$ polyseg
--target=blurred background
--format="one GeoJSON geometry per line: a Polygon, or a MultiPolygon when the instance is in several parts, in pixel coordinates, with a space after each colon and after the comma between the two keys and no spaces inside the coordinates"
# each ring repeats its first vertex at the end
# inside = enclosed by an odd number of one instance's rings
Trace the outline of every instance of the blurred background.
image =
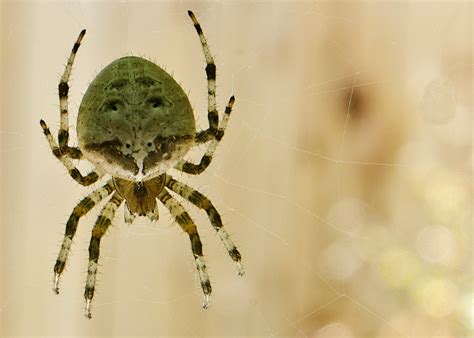
{"type": "MultiPolygon", "coordinates": [[[[473,72],[472,3],[463,1],[325,2],[282,2],[214,1],[206,2],[100,1],[1,1],[0,92],[0,206],[0,335],[33,336],[208,336],[381,337],[471,337],[474,330],[472,194],[472,118],[473,72]],[[83,318],[83,298],[90,231],[100,206],[81,220],[58,297],[52,293],[53,266],[63,237],[65,223],[75,204],[93,189],[78,186],[52,154],[37,122],[43,117],[56,135],[59,124],[57,85],[73,43],[81,29],[88,28],[73,69],[70,94],[71,134],[75,143],[75,121],[81,97],[94,76],[111,61],[127,54],[145,57],[167,69],[190,95],[199,128],[207,128],[205,64],[198,37],[185,11],[193,9],[207,37],[217,65],[218,102],[222,112],[230,95],[236,95],[235,112],[210,168],[197,178],[172,171],[173,176],[206,194],[222,214],[226,227],[242,252],[247,275],[239,278],[230,259],[204,213],[185,203],[199,227],[213,287],[212,308],[201,310],[202,297],[188,240],[163,207],[158,223],[138,218],[130,227],[123,222],[123,206],[102,242],[97,291],[90,321],[83,318]]],[[[202,147],[189,155],[195,159],[204,151],[202,147]]]]}

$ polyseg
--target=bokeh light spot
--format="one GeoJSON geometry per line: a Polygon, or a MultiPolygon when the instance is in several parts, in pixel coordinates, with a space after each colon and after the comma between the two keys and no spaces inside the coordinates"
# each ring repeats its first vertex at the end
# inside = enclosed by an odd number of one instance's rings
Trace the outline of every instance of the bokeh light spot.
{"type": "Polygon", "coordinates": [[[425,312],[431,316],[436,317],[444,317],[452,313],[458,301],[458,289],[451,281],[444,279],[432,279],[424,283],[419,291],[418,297],[425,312]]]}
{"type": "Polygon", "coordinates": [[[358,269],[361,264],[361,257],[348,245],[347,241],[340,240],[331,244],[328,248],[325,249],[322,256],[320,269],[324,271],[321,271],[330,278],[336,280],[342,280],[348,278],[358,269]]]}
{"type": "Polygon", "coordinates": [[[430,263],[436,263],[446,265],[452,264],[456,253],[456,243],[453,235],[450,229],[440,225],[436,226],[432,226],[421,229],[416,240],[416,249],[422,259],[430,263]]]}
{"type": "Polygon", "coordinates": [[[415,256],[407,250],[395,247],[382,253],[378,266],[379,272],[386,284],[394,288],[401,288],[407,286],[414,278],[418,272],[418,263],[415,256]]]}

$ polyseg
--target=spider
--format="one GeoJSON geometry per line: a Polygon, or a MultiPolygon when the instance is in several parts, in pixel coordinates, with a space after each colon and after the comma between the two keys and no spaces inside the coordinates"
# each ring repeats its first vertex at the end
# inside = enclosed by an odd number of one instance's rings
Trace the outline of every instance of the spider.
{"type": "Polygon", "coordinates": [[[40,124],[53,153],[66,168],[73,179],[83,186],[89,186],[105,176],[111,176],[104,184],[82,199],[74,208],[66,224],[65,235],[54,268],[54,279],[53,292],[59,294],[59,283],[80,218],[90,211],[101,201],[112,195],[104,206],[93,227],[89,247],[89,255],[85,293],[85,317],[91,318],[91,304],[94,294],[101,239],[113,221],[116,210],[123,202],[125,223],[132,223],[135,216],[146,216],[152,221],[157,221],[159,217],[157,199],[165,206],[183,230],[188,234],[204,297],[203,308],[208,308],[210,304],[211,286],[203,254],[202,245],[197,227],[183,206],[169,191],[179,195],[207,213],[209,220],[236,265],[239,276],[244,274],[240,253],[225,230],[219,213],[209,199],[193,188],[174,179],[166,170],[173,168],[190,175],[199,175],[208,167],[218,144],[222,140],[235,99],[231,96],[220,121],[216,105],[216,67],[201,27],[192,10],[188,12],[201,43],[206,62],[208,97],[208,129],[196,131],[194,114],[187,96],[177,82],[159,66],[140,57],[128,56],[117,59],[103,69],[95,78],[86,90],[79,108],[77,123],[78,147],[69,146],[68,102],[69,78],[75,57],[86,31],[81,31],[73,47],[58,86],[60,107],[60,127],[56,141],[43,119],[40,124]],[[198,165],[183,159],[191,147],[206,143],[207,148],[198,165]],[[71,160],[87,160],[94,166],[94,170],[83,176],[71,160]]]}

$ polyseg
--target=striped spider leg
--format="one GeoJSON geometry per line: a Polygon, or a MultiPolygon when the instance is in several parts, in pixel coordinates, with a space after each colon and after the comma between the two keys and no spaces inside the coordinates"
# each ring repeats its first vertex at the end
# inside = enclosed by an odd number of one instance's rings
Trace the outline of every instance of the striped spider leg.
{"type": "Polygon", "coordinates": [[[176,180],[166,173],[165,187],[166,187],[179,195],[207,213],[212,226],[219,236],[229,255],[235,263],[240,276],[244,275],[244,270],[241,261],[241,255],[225,229],[224,229],[221,217],[217,210],[209,199],[200,192],[185,184],[176,180]]]}
{"type": "Polygon", "coordinates": [[[92,231],[89,248],[89,259],[86,283],[84,295],[85,299],[85,314],[86,318],[92,318],[91,311],[91,304],[94,294],[100,249],[100,243],[101,239],[114,219],[115,212],[122,203],[124,199],[119,193],[115,192],[103,208],[97,219],[92,231]]]}
{"type": "Polygon", "coordinates": [[[205,130],[198,132],[195,137],[196,143],[204,143],[209,142],[206,152],[201,159],[199,164],[194,164],[183,159],[176,164],[175,169],[182,171],[189,174],[196,175],[201,174],[210,164],[214,153],[218,144],[223,137],[232,109],[235,100],[235,96],[231,96],[225,110],[224,116],[220,122],[216,105],[216,66],[208,45],[207,40],[197,19],[191,10],[187,12],[192,20],[196,31],[200,39],[206,62],[205,72],[206,70],[208,93],[208,114],[209,128],[205,130]]]}
{"type": "Polygon", "coordinates": [[[197,227],[189,215],[181,204],[166,191],[164,188],[158,196],[161,203],[167,207],[170,213],[175,219],[180,226],[189,236],[191,243],[191,247],[196,266],[205,298],[203,304],[203,308],[208,308],[210,304],[210,297],[212,289],[209,278],[205,261],[203,256],[202,243],[198,232],[197,227]]]}
{"type": "Polygon", "coordinates": [[[72,49],[66,65],[65,69],[58,86],[58,90],[60,106],[60,128],[58,134],[58,144],[54,139],[46,122],[42,119],[40,120],[40,124],[51,148],[53,155],[57,157],[66,168],[73,179],[83,186],[87,186],[96,182],[101,176],[94,171],[91,172],[84,177],[72,162],[71,159],[82,159],[82,153],[80,149],[76,147],[69,147],[68,142],[69,138],[68,105],[69,80],[74,60],[83,38],[87,30],[82,30],[79,35],[72,49]]]}
{"type": "Polygon", "coordinates": [[[74,208],[66,224],[66,228],[63,242],[54,267],[54,283],[53,290],[57,295],[59,292],[59,281],[65,267],[67,259],[73,239],[77,229],[78,223],[81,217],[85,215],[96,205],[102,200],[111,194],[115,189],[112,180],[109,180],[105,185],[95,190],[87,196],[82,199],[74,208]]]}

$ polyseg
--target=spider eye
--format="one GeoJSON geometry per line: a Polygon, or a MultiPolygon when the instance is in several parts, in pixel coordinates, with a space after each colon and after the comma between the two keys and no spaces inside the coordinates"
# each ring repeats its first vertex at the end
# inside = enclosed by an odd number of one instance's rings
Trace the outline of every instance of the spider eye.
{"type": "Polygon", "coordinates": [[[128,149],[132,146],[128,143],[124,145],[126,146],[125,147],[128,149]]]}
{"type": "Polygon", "coordinates": [[[153,143],[152,145],[152,142],[148,142],[147,145],[148,147],[152,147],[153,143]]]}

